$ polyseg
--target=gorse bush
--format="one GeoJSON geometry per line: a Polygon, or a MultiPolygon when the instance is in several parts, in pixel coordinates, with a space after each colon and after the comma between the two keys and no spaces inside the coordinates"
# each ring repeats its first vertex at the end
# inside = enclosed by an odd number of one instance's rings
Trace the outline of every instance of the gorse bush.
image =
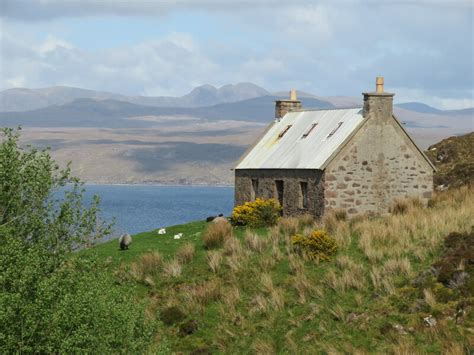
{"type": "Polygon", "coordinates": [[[233,210],[231,218],[231,223],[236,226],[248,226],[253,228],[273,226],[278,222],[281,214],[281,207],[276,199],[262,199],[258,198],[253,202],[246,202],[244,205],[236,206],[233,210]]]}
{"type": "Polygon", "coordinates": [[[332,237],[328,236],[326,232],[322,230],[314,230],[311,234],[307,236],[299,234],[292,237],[292,243],[296,251],[303,254],[309,258],[313,260],[329,260],[329,257],[337,252],[337,246],[336,241],[332,237]]]}
{"type": "Polygon", "coordinates": [[[93,254],[86,257],[79,253],[70,252],[91,245],[95,238],[100,238],[107,234],[110,226],[101,223],[98,217],[98,198],[94,199],[90,207],[83,206],[83,189],[78,180],[70,175],[69,169],[60,170],[51,158],[47,150],[24,150],[18,146],[19,133],[11,129],[2,129],[0,140],[0,332],[0,353],[110,353],[120,351],[127,353],[143,352],[148,349],[155,326],[153,322],[146,323],[144,317],[144,305],[134,300],[130,287],[120,287],[106,270],[106,265],[93,254]],[[65,197],[60,199],[61,187],[65,197]]]}

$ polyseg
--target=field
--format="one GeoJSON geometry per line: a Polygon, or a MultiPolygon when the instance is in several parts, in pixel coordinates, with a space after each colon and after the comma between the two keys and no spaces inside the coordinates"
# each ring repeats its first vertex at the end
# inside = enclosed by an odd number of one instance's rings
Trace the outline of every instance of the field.
{"type": "Polygon", "coordinates": [[[364,217],[348,220],[341,214],[330,215],[320,222],[314,222],[309,218],[283,219],[274,227],[251,230],[223,227],[213,231],[222,237],[224,241],[206,249],[202,237],[209,237],[209,224],[202,221],[166,228],[166,234],[161,235],[154,231],[133,236],[133,243],[128,251],[120,251],[115,240],[84,252],[95,252],[108,261],[117,282],[125,287],[136,286],[137,297],[148,299],[147,318],[160,320],[162,324],[154,342],[166,344],[172,352],[183,353],[393,353],[398,354],[421,353],[463,354],[468,352],[474,340],[472,308],[474,276],[473,272],[474,244],[473,240],[474,188],[464,187],[455,190],[438,193],[426,208],[415,200],[397,201],[391,215],[376,217],[364,217]],[[324,229],[337,242],[338,252],[327,261],[309,260],[294,251],[290,237],[298,232],[307,233],[315,229],[324,229]],[[184,233],[180,239],[173,238],[177,233],[184,233]]]}

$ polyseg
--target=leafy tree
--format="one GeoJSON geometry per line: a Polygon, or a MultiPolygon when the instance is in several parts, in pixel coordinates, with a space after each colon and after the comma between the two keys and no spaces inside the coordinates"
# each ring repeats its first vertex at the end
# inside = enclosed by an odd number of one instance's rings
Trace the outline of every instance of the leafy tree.
{"type": "Polygon", "coordinates": [[[61,170],[52,159],[48,150],[22,149],[19,145],[19,130],[1,129],[0,156],[0,353],[25,352],[57,352],[61,353],[76,352],[100,353],[121,352],[139,352],[148,349],[157,324],[145,320],[143,304],[135,300],[129,287],[116,285],[105,263],[96,257],[72,252],[78,249],[90,246],[96,238],[100,238],[109,233],[110,227],[98,220],[99,200],[96,196],[90,206],[86,208],[83,203],[83,187],[77,178],[72,177],[69,167],[61,170]]]}

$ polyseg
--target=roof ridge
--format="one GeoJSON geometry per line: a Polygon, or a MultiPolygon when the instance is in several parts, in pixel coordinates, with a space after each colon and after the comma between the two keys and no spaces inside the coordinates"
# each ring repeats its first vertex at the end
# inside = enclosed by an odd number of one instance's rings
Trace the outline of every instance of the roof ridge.
{"type": "Polygon", "coordinates": [[[289,112],[289,113],[294,112],[300,112],[311,111],[309,112],[318,111],[328,111],[341,110],[358,109],[362,110],[363,107],[361,106],[356,106],[352,107],[343,107],[325,108],[306,108],[296,109],[289,112]]]}

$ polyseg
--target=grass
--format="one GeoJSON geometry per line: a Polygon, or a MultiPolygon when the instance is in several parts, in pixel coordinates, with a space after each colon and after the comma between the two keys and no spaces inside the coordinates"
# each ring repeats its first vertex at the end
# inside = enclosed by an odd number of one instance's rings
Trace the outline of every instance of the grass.
{"type": "Polygon", "coordinates": [[[473,339],[472,294],[462,294],[441,284],[430,272],[430,266],[443,256],[443,239],[452,232],[470,233],[474,211],[474,188],[463,187],[457,190],[439,193],[426,208],[416,203],[407,203],[403,212],[383,217],[368,217],[349,220],[341,214],[330,216],[319,223],[306,219],[281,220],[276,227],[250,230],[235,228],[210,250],[205,247],[202,237],[209,227],[205,222],[195,222],[184,225],[168,227],[166,235],[158,235],[156,231],[134,235],[131,250],[120,252],[116,241],[99,245],[90,251],[110,260],[109,265],[122,283],[138,284],[137,292],[150,300],[148,315],[157,318],[172,311],[179,315],[178,320],[163,326],[165,334],[159,334],[169,339],[172,352],[273,353],[434,353],[459,354],[466,352],[473,339]],[[327,261],[317,262],[305,259],[293,252],[290,238],[293,233],[306,233],[315,229],[326,229],[338,244],[338,253],[327,261]],[[430,315],[437,319],[437,326],[427,327],[422,319],[430,315]],[[182,239],[172,239],[176,233],[183,233],[182,239]]]}

